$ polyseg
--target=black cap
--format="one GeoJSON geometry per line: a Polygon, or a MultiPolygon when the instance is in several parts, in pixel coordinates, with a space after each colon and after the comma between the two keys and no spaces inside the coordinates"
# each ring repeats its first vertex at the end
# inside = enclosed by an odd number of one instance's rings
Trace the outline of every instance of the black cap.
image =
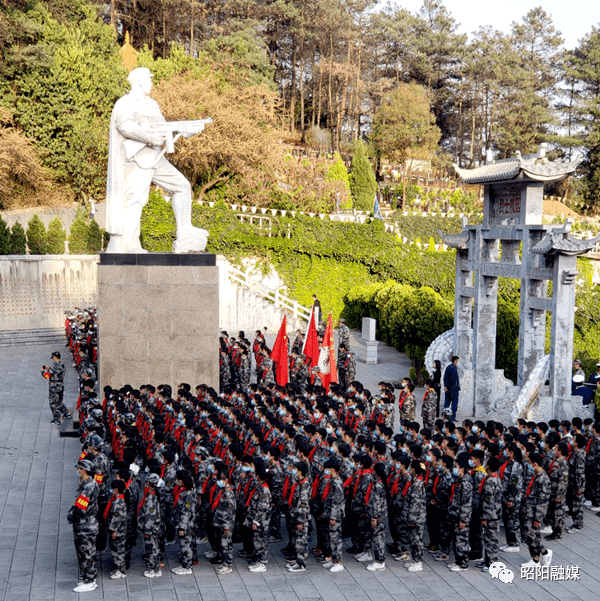
{"type": "Polygon", "coordinates": [[[51,354],[52,359],[53,357],[57,357],[59,360],[61,357],[61,356],[59,352],[56,351],[51,354]]]}

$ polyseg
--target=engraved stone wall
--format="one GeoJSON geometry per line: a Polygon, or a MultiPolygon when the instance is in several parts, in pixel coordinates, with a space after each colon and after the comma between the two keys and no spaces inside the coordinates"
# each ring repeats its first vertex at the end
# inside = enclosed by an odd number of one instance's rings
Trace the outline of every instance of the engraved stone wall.
{"type": "Polygon", "coordinates": [[[9,255],[0,257],[0,330],[26,330],[64,327],[64,312],[75,307],[95,306],[97,301],[97,269],[98,257],[94,255],[46,255],[38,256],[9,255]]]}

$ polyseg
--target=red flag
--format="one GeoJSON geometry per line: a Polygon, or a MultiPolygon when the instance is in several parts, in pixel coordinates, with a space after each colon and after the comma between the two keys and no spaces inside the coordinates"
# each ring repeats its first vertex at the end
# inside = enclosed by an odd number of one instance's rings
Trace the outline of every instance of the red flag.
{"type": "Polygon", "coordinates": [[[327,320],[327,324],[319,359],[319,367],[322,374],[322,383],[328,392],[330,383],[338,383],[336,356],[333,335],[332,314],[330,313],[327,320]]]}
{"type": "Polygon", "coordinates": [[[313,366],[317,366],[319,362],[319,355],[320,353],[318,337],[316,327],[316,317],[314,309],[311,309],[311,313],[306,333],[302,351],[306,357],[306,361],[309,371],[311,384],[314,380],[314,375],[311,370],[313,366]]]}
{"type": "Polygon", "coordinates": [[[277,384],[284,386],[289,382],[289,371],[288,348],[287,325],[286,315],[284,315],[282,323],[271,353],[271,358],[274,363],[274,374],[277,384]]]}

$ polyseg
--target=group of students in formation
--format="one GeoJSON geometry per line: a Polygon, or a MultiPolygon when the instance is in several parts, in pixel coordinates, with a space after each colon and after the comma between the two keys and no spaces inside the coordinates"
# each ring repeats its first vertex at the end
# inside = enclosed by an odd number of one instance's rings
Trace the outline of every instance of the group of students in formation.
{"type": "MultiPolygon", "coordinates": [[[[260,385],[269,385],[275,383],[275,366],[271,356],[271,351],[261,330],[257,330],[252,344],[247,338],[244,331],[239,332],[237,338],[229,335],[225,330],[221,332],[219,342],[220,346],[219,361],[219,388],[221,392],[227,388],[247,390],[251,380],[252,357],[254,356],[255,380],[260,385]]],[[[311,365],[310,359],[303,353],[304,337],[299,329],[295,335],[293,342],[288,339],[289,353],[288,364],[289,381],[303,391],[310,384],[322,385],[320,368],[316,365],[311,365]]],[[[356,379],[356,360],[354,351],[350,350],[350,334],[344,318],[339,319],[337,367],[338,381],[343,387],[356,379]]],[[[321,321],[317,333],[319,343],[322,342],[326,325],[321,321]]]]}
{"type": "Polygon", "coordinates": [[[132,547],[143,544],[144,577],[161,577],[166,546],[178,542],[180,565],[172,570],[176,575],[188,575],[199,561],[198,542],[210,544],[204,555],[222,576],[232,572],[234,543],[242,543],[236,554],[248,560],[250,572],[266,572],[269,559],[269,544],[286,543],[281,550],[289,573],[306,571],[310,553],[327,570],[339,573],[350,556],[372,571],[385,570],[387,557],[403,563],[408,572],[422,572],[424,549],[457,573],[474,566],[486,571],[505,552],[518,552],[524,543],[531,554],[527,566],[549,566],[553,556],[540,537],[546,531],[551,542],[582,531],[585,505],[600,511],[600,422],[585,420],[539,423],[522,420],[511,426],[492,421],[462,421],[462,425],[436,418],[436,394],[433,381],[428,381],[421,412],[423,423],[415,421],[414,385],[406,377],[398,399],[391,384],[382,381],[374,396],[355,380],[344,386],[332,384],[328,391],[317,384],[280,386],[268,381],[239,388],[225,387],[220,393],[204,385],[180,384],[175,392],[167,385],[105,389],[98,398],[92,380],[84,380],[80,405],[82,454],[76,466],[81,480],[76,501],[68,516],[74,528],[80,575],[77,593],[96,588],[96,551],[107,541],[115,566],[109,578],[125,578],[130,567],[132,547]],[[394,408],[402,417],[398,434],[392,429],[394,408]],[[566,515],[572,516],[573,524],[565,528],[566,515]],[[506,538],[500,547],[501,524],[506,538]]]}

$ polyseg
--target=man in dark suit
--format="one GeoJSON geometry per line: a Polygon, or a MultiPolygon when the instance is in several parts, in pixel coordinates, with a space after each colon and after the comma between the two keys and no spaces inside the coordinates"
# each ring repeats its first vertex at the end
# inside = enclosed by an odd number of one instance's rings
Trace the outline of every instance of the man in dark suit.
{"type": "Polygon", "coordinates": [[[444,409],[451,407],[452,414],[450,418],[453,422],[456,418],[456,414],[459,397],[460,385],[457,368],[459,364],[459,356],[453,356],[451,362],[445,369],[443,380],[445,395],[444,409]]]}

